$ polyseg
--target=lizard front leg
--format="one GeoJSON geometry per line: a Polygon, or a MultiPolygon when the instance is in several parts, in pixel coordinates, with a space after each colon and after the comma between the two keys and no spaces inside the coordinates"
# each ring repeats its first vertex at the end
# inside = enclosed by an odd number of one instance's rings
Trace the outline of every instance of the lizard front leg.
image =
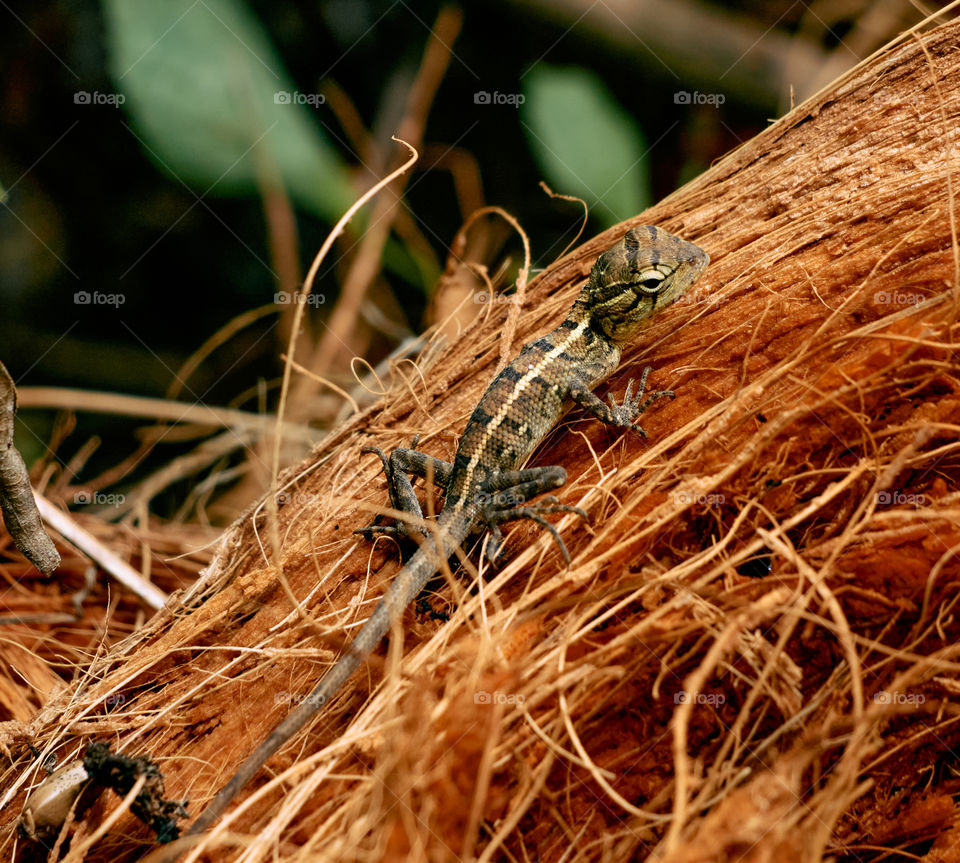
{"type": "Polygon", "coordinates": [[[632,429],[646,439],[647,433],[634,422],[653,402],[662,397],[675,398],[675,392],[668,390],[651,392],[645,400],[641,401],[651,367],[644,367],[635,396],[632,392],[634,382],[632,378],[628,381],[622,404],[618,404],[612,394],[608,395],[609,406],[602,401],[586,386],[578,381],[570,385],[568,392],[570,397],[602,422],[617,428],[632,429]]]}

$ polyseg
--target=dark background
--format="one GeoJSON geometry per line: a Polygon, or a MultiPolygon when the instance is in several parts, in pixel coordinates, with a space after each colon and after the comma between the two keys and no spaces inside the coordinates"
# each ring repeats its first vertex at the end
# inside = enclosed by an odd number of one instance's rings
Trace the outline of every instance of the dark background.
{"type": "MultiPolygon", "coordinates": [[[[6,193],[0,215],[0,357],[20,387],[50,385],[162,397],[182,363],[206,338],[240,312],[271,302],[274,291],[263,202],[256,193],[224,196],[169,176],[146,153],[128,106],[75,104],[77,91],[123,92],[124,83],[111,79],[104,11],[95,1],[0,5],[0,184],[6,193]],[[123,294],[119,308],[76,304],[79,291],[123,294]]],[[[476,91],[522,92],[527,73],[539,63],[588,69],[597,75],[647,141],[643,166],[652,200],[660,199],[789,108],[791,85],[797,100],[814,88],[811,70],[853,63],[920,15],[905,1],[901,17],[865,37],[862,30],[868,3],[843,20],[824,20],[804,3],[775,2],[730,4],[636,3],[649,16],[627,21],[622,3],[465,3],[461,31],[425,128],[424,143],[455,147],[475,160],[486,202],[511,211],[530,235],[535,266],[547,266],[575,235],[582,214],[577,206],[550,200],[537,186],[543,175],[517,107],[475,105],[476,91]],[[700,89],[724,95],[722,105],[677,105],[676,92],[700,89]],[[796,80],[779,60],[778,45],[795,46],[796,80]],[[724,26],[703,33],[704,10],[724,26]]],[[[306,3],[259,1],[247,6],[299,90],[320,93],[332,82],[347,96],[362,123],[380,142],[386,140],[420,62],[440,4],[381,0],[324,0],[306,3]]],[[[261,381],[275,381],[281,367],[279,329],[269,315],[245,330],[191,379],[190,398],[226,405],[261,381]]],[[[432,170],[427,153],[410,179],[405,199],[440,264],[463,218],[449,171],[432,170]]],[[[82,413],[56,456],[65,460],[92,433],[104,440],[87,469],[102,469],[127,448],[139,420],[82,413]]],[[[421,330],[433,284],[386,270],[383,276],[403,313],[396,323],[414,333],[421,330]]],[[[309,110],[344,160],[358,195],[373,182],[333,112],[323,105],[309,110]]],[[[17,440],[29,463],[44,451],[55,413],[24,410],[17,440]]],[[[296,226],[303,272],[329,229],[329,221],[298,206],[296,226]]],[[[309,314],[328,315],[339,290],[338,271],[331,267],[316,287],[329,301],[309,314]]],[[[373,363],[397,344],[397,329],[373,342],[373,363]]],[[[607,225],[592,215],[585,237],[607,225]]],[[[604,141],[597,139],[595,159],[604,159],[604,141]]],[[[259,410],[252,395],[240,407],[259,410]]]]}

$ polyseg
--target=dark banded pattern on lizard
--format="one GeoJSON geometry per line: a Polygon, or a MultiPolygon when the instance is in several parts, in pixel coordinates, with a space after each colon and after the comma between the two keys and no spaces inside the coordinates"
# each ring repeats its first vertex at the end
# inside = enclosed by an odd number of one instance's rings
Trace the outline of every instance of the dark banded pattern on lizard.
{"type": "Polygon", "coordinates": [[[567,548],[546,515],[558,512],[583,512],[549,497],[525,506],[525,501],[564,484],[567,475],[561,466],[519,468],[572,403],[579,404],[605,424],[646,434],[633,421],[657,398],[675,395],[670,391],[654,392],[641,402],[649,367],[644,369],[635,395],[631,379],[621,405],[611,395],[606,405],[592,391],[618,368],[623,345],[634,337],[654,312],[669,305],[691,287],[708,264],[708,256],[698,247],[653,226],[630,229],[621,241],[600,255],[565,321],[549,334],[529,344],[490,384],[468,421],[452,464],[410,449],[395,449],[388,457],[378,449],[366,449],[382,459],[392,508],[413,515],[411,521],[388,525],[375,524],[360,531],[368,535],[381,532],[416,538],[421,544],[395,578],[356,638],[312,691],[253,752],[187,832],[193,834],[206,830],[265,762],[331,698],[384,637],[424,586],[470,537],[488,531],[493,535],[488,549],[492,558],[500,541],[500,524],[522,518],[532,519],[550,531],[568,562],[567,548]],[[444,504],[433,530],[423,526],[421,509],[408,474],[428,478],[445,490],[444,504]]]}

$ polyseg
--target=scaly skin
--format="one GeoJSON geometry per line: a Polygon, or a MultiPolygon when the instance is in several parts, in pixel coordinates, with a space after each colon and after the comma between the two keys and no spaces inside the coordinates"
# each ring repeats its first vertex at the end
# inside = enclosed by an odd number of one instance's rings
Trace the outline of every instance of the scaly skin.
{"type": "Polygon", "coordinates": [[[630,229],[621,241],[600,255],[566,320],[550,333],[528,345],[491,383],[468,421],[452,465],[411,450],[397,449],[388,457],[373,449],[383,460],[393,508],[422,516],[407,473],[429,477],[447,493],[434,531],[402,524],[388,527],[373,525],[362,532],[386,532],[409,536],[422,533],[421,545],[400,571],[352,643],[306,699],[295,708],[248,758],[187,832],[194,835],[207,829],[266,761],[325,705],[377,645],[438,570],[473,535],[489,529],[497,546],[500,523],[519,518],[532,518],[552,532],[566,558],[568,553],[555,529],[542,516],[553,512],[578,511],[547,498],[531,506],[520,505],[532,497],[563,485],[567,476],[561,466],[518,469],[574,401],[608,425],[645,434],[633,421],[658,397],[675,395],[670,391],[657,392],[640,401],[649,368],[644,370],[636,395],[630,380],[622,404],[603,402],[592,393],[619,365],[623,345],[632,339],[654,313],[681,297],[694,283],[709,261],[704,251],[654,226],[630,229]]]}

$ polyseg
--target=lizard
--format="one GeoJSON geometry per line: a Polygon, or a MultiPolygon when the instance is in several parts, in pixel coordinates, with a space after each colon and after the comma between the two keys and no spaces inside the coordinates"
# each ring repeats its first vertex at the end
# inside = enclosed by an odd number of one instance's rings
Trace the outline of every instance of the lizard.
{"type": "Polygon", "coordinates": [[[265,762],[324,706],[375,648],[425,586],[471,537],[489,530],[488,554],[492,560],[501,541],[500,525],[507,521],[529,518],[549,530],[568,564],[570,556],[558,532],[543,516],[560,511],[587,516],[581,509],[560,504],[551,495],[529,506],[527,500],[564,485],[567,472],[560,466],[520,467],[574,402],[607,425],[647,435],[634,421],[657,399],[676,396],[671,390],[654,392],[641,402],[650,368],[644,368],[635,393],[632,378],[619,405],[611,393],[608,406],[592,392],[619,367],[622,350],[655,313],[686,293],[710,261],[704,250],[653,225],[629,229],[621,240],[599,256],[565,320],[553,331],[526,346],[492,381],[470,416],[451,464],[408,447],[394,449],[388,456],[375,447],[363,448],[381,458],[392,508],[412,516],[393,525],[372,524],[358,532],[371,536],[379,531],[414,539],[420,545],[396,576],[355,638],[306,698],[285,717],[243,763],[187,831],[188,836],[206,831],[265,762]],[[424,529],[421,509],[408,474],[428,479],[446,492],[433,530],[424,529]]]}

